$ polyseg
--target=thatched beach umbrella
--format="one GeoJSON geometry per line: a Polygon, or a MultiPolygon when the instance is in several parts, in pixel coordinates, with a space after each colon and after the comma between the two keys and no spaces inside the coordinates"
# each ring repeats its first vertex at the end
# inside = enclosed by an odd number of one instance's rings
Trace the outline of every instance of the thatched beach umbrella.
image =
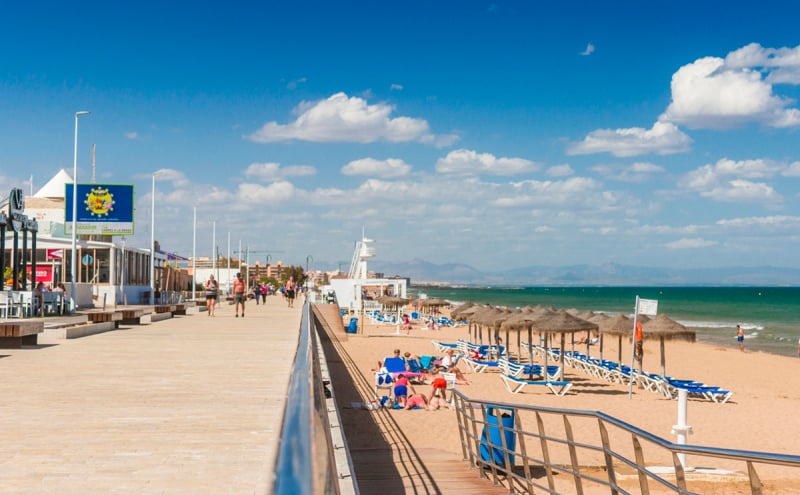
{"type": "Polygon", "coordinates": [[[618,336],[618,362],[622,364],[622,336],[630,336],[633,330],[633,321],[624,315],[620,314],[613,318],[610,318],[605,321],[598,323],[599,325],[601,335],[618,336]]]}
{"type": "Polygon", "coordinates": [[[439,298],[433,298],[429,299],[425,299],[421,300],[422,307],[432,307],[447,306],[451,304],[447,301],[439,298]]]}
{"type": "Polygon", "coordinates": [[[471,343],[473,340],[473,329],[475,334],[475,338],[479,338],[482,345],[482,330],[479,337],[479,334],[480,327],[474,323],[474,315],[478,312],[483,310],[491,306],[483,305],[474,305],[462,310],[459,314],[459,318],[466,318],[469,325],[468,329],[471,343]]]}
{"type": "MultiPolygon", "coordinates": [[[[569,314],[565,311],[542,313],[537,319],[532,322],[532,328],[546,334],[551,333],[557,333],[561,334],[560,344],[560,353],[562,365],[559,372],[559,380],[563,380],[564,364],[563,358],[565,350],[565,337],[566,333],[571,333],[598,329],[598,325],[569,314]]],[[[545,371],[547,364],[547,353],[545,353],[545,371]]]]}
{"type": "Polygon", "coordinates": [[[601,324],[610,318],[606,314],[602,313],[597,313],[592,316],[588,318],[583,318],[589,321],[597,324],[601,327],[599,333],[599,355],[600,360],[603,360],[604,340],[604,336],[602,332],[602,328],[601,324]]]}
{"type": "MultiPolygon", "coordinates": [[[[528,345],[529,363],[533,364],[532,345],[532,329],[533,323],[543,312],[529,311],[521,311],[506,319],[501,323],[500,328],[509,331],[515,331],[520,332],[527,329],[528,333],[528,345]]],[[[521,357],[521,352],[518,348],[518,353],[521,357]]]]}
{"type": "Polygon", "coordinates": [[[645,339],[652,338],[658,338],[660,342],[661,376],[665,376],[665,346],[664,342],[666,339],[673,340],[683,340],[695,343],[696,335],[695,331],[690,329],[679,323],[669,318],[665,315],[661,314],[655,319],[643,324],[643,336],[645,339]]]}
{"type": "Polygon", "coordinates": [[[451,311],[451,318],[456,319],[460,319],[462,315],[460,314],[464,311],[477,305],[471,301],[470,301],[458,306],[451,311]]]}

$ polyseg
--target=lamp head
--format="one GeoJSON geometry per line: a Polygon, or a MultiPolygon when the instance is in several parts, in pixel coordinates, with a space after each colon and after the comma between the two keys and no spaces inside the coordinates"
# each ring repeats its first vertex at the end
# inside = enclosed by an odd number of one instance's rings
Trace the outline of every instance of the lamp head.
{"type": "Polygon", "coordinates": [[[92,112],[86,111],[79,111],[75,113],[76,118],[83,115],[87,115],[91,113],[92,112]]]}

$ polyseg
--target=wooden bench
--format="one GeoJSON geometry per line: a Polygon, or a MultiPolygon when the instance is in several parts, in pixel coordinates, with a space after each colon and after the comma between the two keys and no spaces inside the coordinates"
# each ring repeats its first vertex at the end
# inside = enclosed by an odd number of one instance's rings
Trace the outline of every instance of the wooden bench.
{"type": "Polygon", "coordinates": [[[176,310],[176,305],[156,305],[154,308],[155,313],[161,314],[162,313],[174,313],[176,310]]]}
{"type": "Polygon", "coordinates": [[[121,324],[133,325],[133,324],[137,325],[141,324],[141,318],[144,316],[145,312],[143,309],[126,309],[122,310],[115,311],[121,315],[121,324]]]}
{"type": "Polygon", "coordinates": [[[176,304],[174,314],[177,315],[185,315],[187,314],[186,309],[187,308],[187,304],[176,304]]]}
{"type": "Polygon", "coordinates": [[[123,315],[121,313],[114,311],[103,311],[99,312],[91,312],[87,313],[88,322],[95,323],[114,322],[114,327],[118,329],[120,321],[123,319],[123,315]]]}
{"type": "Polygon", "coordinates": [[[16,349],[20,348],[24,345],[37,345],[38,338],[38,334],[44,331],[44,321],[18,321],[12,322],[4,321],[0,323],[0,348],[12,349],[16,349]]]}

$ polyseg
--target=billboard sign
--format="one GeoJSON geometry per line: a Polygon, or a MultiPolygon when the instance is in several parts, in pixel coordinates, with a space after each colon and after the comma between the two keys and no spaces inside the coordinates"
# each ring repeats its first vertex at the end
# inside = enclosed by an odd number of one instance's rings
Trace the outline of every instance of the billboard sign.
{"type": "MultiPolygon", "coordinates": [[[[48,264],[42,265],[37,264],[36,269],[36,276],[34,281],[33,279],[33,283],[42,282],[49,284],[53,282],[53,266],[48,264]]],[[[31,265],[26,266],[28,280],[31,280],[31,265]]]]}
{"type": "Polygon", "coordinates": [[[63,260],[64,252],[63,248],[47,248],[46,252],[47,260],[63,260]]]}
{"type": "MultiPolygon", "coordinates": [[[[77,205],[76,228],[78,235],[134,235],[134,206],[133,185],[79,184],[77,186],[77,205]]],[[[73,184],[65,184],[65,235],[72,235],[72,220],[73,184]]]]}

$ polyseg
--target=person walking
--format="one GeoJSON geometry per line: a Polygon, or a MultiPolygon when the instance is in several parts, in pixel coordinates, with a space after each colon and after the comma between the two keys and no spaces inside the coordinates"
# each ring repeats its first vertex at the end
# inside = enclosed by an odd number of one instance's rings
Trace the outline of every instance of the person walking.
{"type": "Polygon", "coordinates": [[[737,339],[739,347],[741,352],[744,352],[744,332],[740,325],[737,325],[737,339]]]}
{"type": "Polygon", "coordinates": [[[205,292],[207,312],[208,317],[215,316],[215,309],[218,293],[219,286],[212,273],[205,284],[205,292]]]}
{"type": "Polygon", "coordinates": [[[243,318],[245,315],[245,309],[246,295],[245,290],[246,290],[244,281],[240,272],[237,272],[235,280],[233,282],[233,295],[235,307],[235,317],[239,318],[239,306],[241,302],[242,316],[243,318]]]}
{"type": "Polygon", "coordinates": [[[254,297],[255,303],[257,305],[259,305],[260,287],[259,283],[256,280],[251,290],[254,297]]]}
{"type": "Polygon", "coordinates": [[[296,283],[291,275],[289,279],[286,283],[285,288],[285,295],[288,303],[288,307],[292,309],[296,293],[296,283]]]}

